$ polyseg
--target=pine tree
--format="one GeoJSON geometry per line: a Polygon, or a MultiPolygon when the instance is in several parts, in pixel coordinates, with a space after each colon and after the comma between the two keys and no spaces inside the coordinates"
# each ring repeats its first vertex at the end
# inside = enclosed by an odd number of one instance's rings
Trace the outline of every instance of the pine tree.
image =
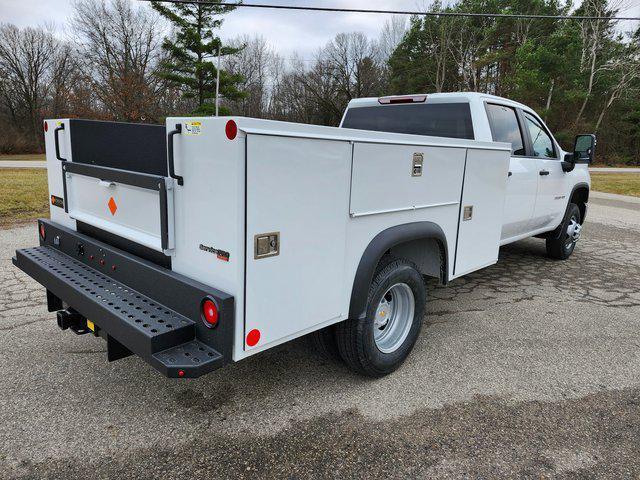
{"type": "MultiPolygon", "coordinates": [[[[153,8],[172,23],[177,28],[174,38],[166,38],[163,44],[163,48],[167,54],[167,59],[162,62],[158,75],[178,86],[185,98],[195,99],[198,105],[193,113],[199,115],[213,115],[215,111],[216,79],[217,75],[216,60],[219,48],[221,56],[236,54],[240,49],[222,45],[222,41],[213,31],[221,27],[223,20],[219,17],[231,11],[235,8],[219,5],[220,0],[207,0],[207,4],[196,1],[194,3],[174,4],[152,3],[153,8]]],[[[230,100],[239,100],[245,95],[238,89],[238,85],[242,80],[242,76],[230,74],[221,69],[220,74],[220,96],[230,100]]],[[[226,109],[221,108],[221,114],[229,114],[226,109]]]]}

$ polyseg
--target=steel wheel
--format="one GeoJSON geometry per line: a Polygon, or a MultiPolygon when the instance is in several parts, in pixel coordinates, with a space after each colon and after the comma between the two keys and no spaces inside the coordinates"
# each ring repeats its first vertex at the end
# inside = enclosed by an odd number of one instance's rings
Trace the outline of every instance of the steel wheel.
{"type": "Polygon", "coordinates": [[[402,345],[410,331],[413,322],[415,310],[415,300],[414,295],[410,287],[406,284],[402,283],[398,283],[389,288],[382,297],[378,305],[374,322],[374,338],[377,348],[384,353],[392,353],[402,345]]]}
{"type": "Polygon", "coordinates": [[[577,218],[574,214],[571,218],[568,225],[566,233],[567,233],[567,237],[565,243],[565,249],[569,250],[573,248],[580,238],[582,227],[577,218]]]}

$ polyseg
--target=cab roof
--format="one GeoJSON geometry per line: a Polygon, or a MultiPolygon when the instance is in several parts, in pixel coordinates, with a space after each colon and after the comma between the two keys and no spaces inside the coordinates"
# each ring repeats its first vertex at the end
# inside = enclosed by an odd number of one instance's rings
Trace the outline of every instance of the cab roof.
{"type": "Polygon", "coordinates": [[[464,103],[479,100],[493,100],[506,105],[528,109],[530,108],[520,103],[503,97],[477,92],[454,92],[452,93],[447,93],[415,94],[386,97],[370,97],[351,100],[348,105],[348,108],[354,108],[376,106],[381,105],[380,99],[408,98],[413,97],[415,98],[426,97],[426,102],[417,102],[420,103],[464,103]]]}

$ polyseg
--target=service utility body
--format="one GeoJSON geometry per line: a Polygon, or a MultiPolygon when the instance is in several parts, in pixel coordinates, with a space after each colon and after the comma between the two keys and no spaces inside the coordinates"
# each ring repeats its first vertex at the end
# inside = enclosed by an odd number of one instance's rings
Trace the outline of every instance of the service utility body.
{"type": "Polygon", "coordinates": [[[590,185],[588,166],[594,156],[595,136],[579,135],[573,152],[565,153],[539,116],[527,106],[502,98],[472,92],[361,99],[350,102],[339,128],[297,124],[237,117],[167,118],[165,127],[72,119],[47,120],[44,124],[51,220],[38,220],[40,246],[16,251],[13,263],[45,287],[48,306],[62,329],[105,338],[110,362],[135,353],[166,376],[192,378],[305,335],[325,354],[334,356],[362,375],[381,376],[390,373],[404,361],[419,336],[427,299],[424,277],[435,277],[443,284],[497,262],[500,246],[533,236],[546,240],[548,256],[565,261],[574,252],[586,216],[590,185]]]}

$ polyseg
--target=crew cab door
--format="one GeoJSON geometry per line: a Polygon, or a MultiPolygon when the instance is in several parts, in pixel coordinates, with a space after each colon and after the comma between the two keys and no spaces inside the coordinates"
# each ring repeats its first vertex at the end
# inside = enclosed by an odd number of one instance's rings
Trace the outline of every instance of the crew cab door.
{"type": "Polygon", "coordinates": [[[494,141],[510,143],[512,148],[505,200],[501,240],[507,239],[525,234],[530,231],[530,224],[534,213],[538,183],[538,165],[536,159],[526,157],[526,145],[522,125],[515,109],[508,106],[491,103],[486,103],[486,110],[494,141]]]}
{"type": "Polygon", "coordinates": [[[556,227],[561,221],[566,206],[567,174],[563,171],[559,150],[551,135],[540,119],[530,112],[522,111],[522,119],[525,126],[525,139],[528,143],[529,155],[535,158],[538,180],[537,197],[529,230],[533,231],[549,227],[556,227]]]}

